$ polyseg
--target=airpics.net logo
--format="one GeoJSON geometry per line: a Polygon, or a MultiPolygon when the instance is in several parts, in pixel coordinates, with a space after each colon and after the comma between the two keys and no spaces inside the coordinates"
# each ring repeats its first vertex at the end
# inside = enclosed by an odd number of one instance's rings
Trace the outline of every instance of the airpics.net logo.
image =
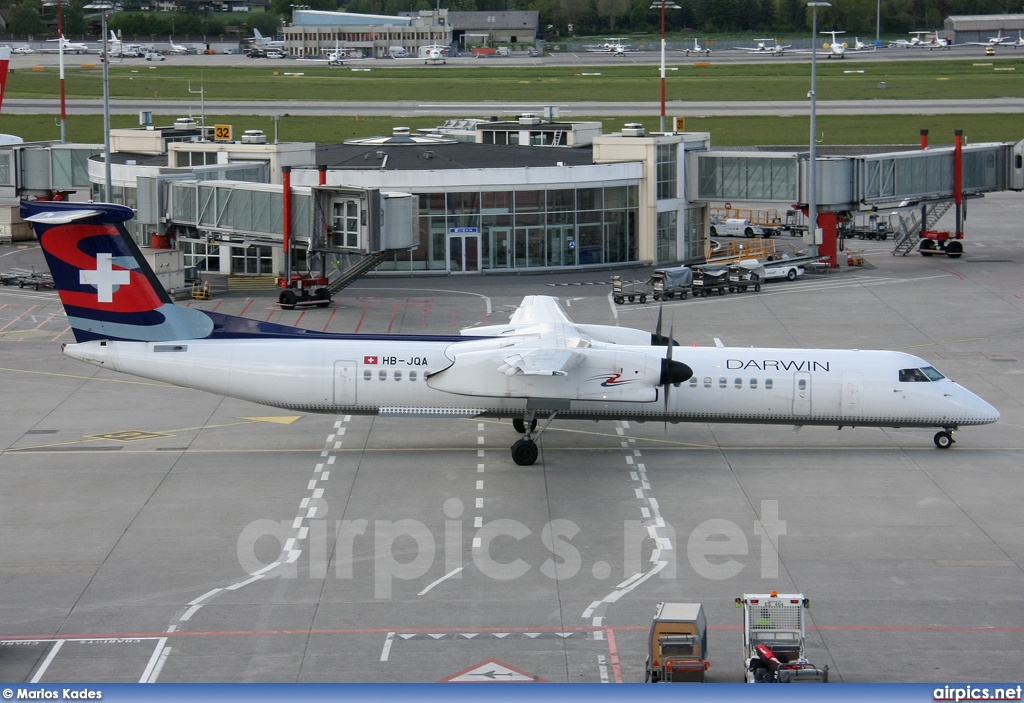
{"type": "Polygon", "coordinates": [[[514,519],[497,519],[471,527],[463,517],[465,507],[459,498],[449,498],[442,507],[444,518],[434,531],[418,519],[381,520],[329,520],[327,502],[318,498],[315,517],[299,529],[294,521],[261,519],[249,523],[240,533],[236,544],[238,563],[251,576],[262,572],[269,578],[296,578],[354,580],[373,584],[373,598],[391,599],[395,581],[431,581],[441,573],[458,579],[473,570],[487,578],[504,582],[525,577],[535,571],[557,581],[588,577],[601,581],[612,578],[617,566],[626,579],[661,563],[657,577],[667,579],[696,576],[715,581],[732,579],[748,568],[759,568],[761,578],[777,579],[779,539],[786,534],[786,523],[778,517],[778,500],[761,500],[760,512],[746,529],[728,519],[707,519],[683,535],[663,519],[623,520],[620,536],[584,529],[569,519],[553,519],[536,530],[514,519]],[[598,541],[606,548],[602,556],[621,555],[621,564],[614,565],[605,559],[587,563],[584,557],[598,541]]]}
{"type": "Polygon", "coordinates": [[[995,687],[962,685],[947,685],[933,690],[933,701],[981,701],[985,700],[1000,701],[1022,701],[1022,692],[1024,692],[1024,685],[995,687]]]}

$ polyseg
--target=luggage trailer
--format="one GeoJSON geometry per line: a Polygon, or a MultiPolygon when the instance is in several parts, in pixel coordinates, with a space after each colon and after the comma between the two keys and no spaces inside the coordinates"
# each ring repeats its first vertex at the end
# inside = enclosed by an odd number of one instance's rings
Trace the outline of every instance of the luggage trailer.
{"type": "Polygon", "coordinates": [[[805,613],[810,601],[801,594],[780,594],[773,591],[768,594],[747,594],[735,599],[736,608],[742,608],[745,675],[747,683],[823,683],[828,681],[828,666],[818,667],[807,660],[805,653],[805,613]]]}

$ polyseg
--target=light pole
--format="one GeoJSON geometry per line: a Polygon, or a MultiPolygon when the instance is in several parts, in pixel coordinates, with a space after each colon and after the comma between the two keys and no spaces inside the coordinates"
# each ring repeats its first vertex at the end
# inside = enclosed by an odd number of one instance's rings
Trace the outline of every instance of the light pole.
{"type": "Polygon", "coordinates": [[[812,20],[811,89],[809,94],[810,100],[810,134],[808,180],[808,226],[810,235],[810,244],[817,245],[817,206],[816,189],[817,185],[816,174],[816,55],[817,29],[817,13],[818,7],[832,7],[829,2],[818,0],[813,0],[806,5],[812,8],[812,20]]]}
{"type": "Polygon", "coordinates": [[[666,50],[665,27],[665,13],[666,9],[680,9],[680,7],[671,0],[656,0],[651,4],[650,9],[660,9],[661,29],[660,60],[660,78],[661,98],[660,131],[665,133],[666,129],[666,67],[665,54],[666,50]]]}
{"type": "Polygon", "coordinates": [[[490,14],[486,19],[489,28],[488,41],[488,46],[493,46],[494,42],[493,35],[493,27],[496,20],[496,17],[490,14]]]}

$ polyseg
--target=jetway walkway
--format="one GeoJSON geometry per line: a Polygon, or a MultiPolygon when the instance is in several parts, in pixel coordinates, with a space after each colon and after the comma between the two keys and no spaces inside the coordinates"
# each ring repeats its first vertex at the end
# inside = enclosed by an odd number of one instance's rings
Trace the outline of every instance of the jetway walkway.
{"type": "MultiPolygon", "coordinates": [[[[895,233],[895,254],[905,255],[926,239],[932,240],[929,249],[937,248],[953,257],[963,252],[959,241],[950,244],[950,252],[945,251],[948,234],[931,230],[957,197],[968,198],[983,197],[985,193],[1007,190],[1024,190],[1024,142],[962,145],[959,173],[957,173],[956,146],[866,154],[828,155],[816,158],[817,183],[815,189],[819,228],[823,231],[817,242],[833,267],[838,264],[835,242],[837,223],[853,212],[895,211],[900,221],[895,233]]],[[[810,193],[808,152],[798,151],[739,151],[711,150],[695,154],[688,166],[688,200],[693,201],[761,204],[777,202],[806,211],[810,193]]],[[[963,236],[958,230],[953,236],[957,240],[963,236]]]]}

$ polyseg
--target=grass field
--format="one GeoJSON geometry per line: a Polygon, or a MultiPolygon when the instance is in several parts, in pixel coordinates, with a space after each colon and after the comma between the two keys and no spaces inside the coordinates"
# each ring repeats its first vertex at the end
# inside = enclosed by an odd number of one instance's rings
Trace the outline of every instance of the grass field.
{"type": "MultiPolygon", "coordinates": [[[[823,145],[858,144],[918,144],[921,128],[930,130],[930,145],[952,145],[955,129],[963,129],[969,143],[993,141],[1016,141],[1024,137],[1020,115],[1013,114],[963,115],[942,115],[818,116],[819,143],[823,145]]],[[[756,118],[738,117],[686,118],[687,131],[707,131],[712,133],[712,146],[805,145],[809,138],[809,117],[765,117],[756,118]]],[[[354,137],[390,134],[393,126],[432,127],[441,124],[445,118],[424,116],[414,118],[285,116],[279,122],[280,141],[311,141],[319,143],[336,143],[354,137]]],[[[3,115],[0,119],[0,131],[17,134],[29,141],[59,139],[59,120],[56,115],[3,115]]],[[[79,143],[102,143],[102,115],[70,115],[68,119],[68,140],[79,143]]],[[[273,140],[273,123],[267,116],[207,115],[207,124],[231,124],[237,136],[245,129],[262,129],[273,140]]],[[[643,122],[650,132],[658,128],[658,117],[631,118],[584,118],[603,121],[605,133],[618,131],[625,122],[643,122]]],[[[138,118],[133,115],[114,115],[111,119],[114,128],[138,127],[138,118]]],[[[169,124],[181,114],[154,115],[155,124],[169,124]]]]}
{"type": "MultiPolygon", "coordinates": [[[[659,78],[656,66],[618,65],[585,70],[591,75],[574,66],[527,67],[497,66],[426,68],[393,68],[373,66],[369,72],[290,61],[270,63],[261,61],[242,67],[198,67],[175,65],[113,65],[109,68],[112,98],[189,99],[189,83],[194,91],[202,84],[210,100],[267,100],[278,99],[352,101],[441,100],[458,102],[496,100],[562,103],[586,100],[632,102],[657,100],[659,78]]],[[[1024,57],[1018,58],[872,62],[819,62],[818,91],[819,100],[894,99],[964,99],[1019,97],[1024,91],[1024,57]]],[[[759,63],[750,65],[712,62],[707,68],[684,64],[669,72],[666,96],[671,100],[804,100],[810,83],[807,64],[759,63]]],[[[59,93],[56,68],[42,70],[21,69],[9,75],[7,97],[54,97],[59,93]]],[[[67,68],[66,89],[69,98],[96,98],[102,94],[101,68],[67,68]]]]}

